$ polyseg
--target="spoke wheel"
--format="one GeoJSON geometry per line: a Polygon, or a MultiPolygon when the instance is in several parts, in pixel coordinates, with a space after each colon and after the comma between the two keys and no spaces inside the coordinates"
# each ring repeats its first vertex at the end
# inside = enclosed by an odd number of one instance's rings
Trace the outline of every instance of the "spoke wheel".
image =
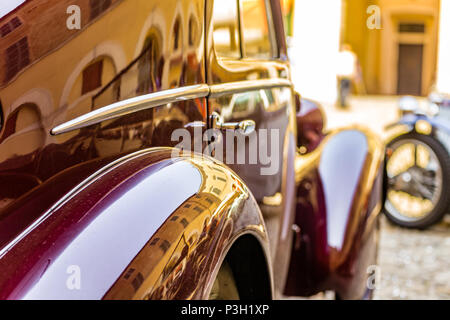
{"type": "Polygon", "coordinates": [[[450,160],[447,150],[433,137],[412,133],[397,138],[388,145],[386,163],[387,197],[384,210],[389,219],[400,226],[414,228],[425,228],[439,222],[449,207],[449,187],[448,183],[450,175],[450,160]]]}

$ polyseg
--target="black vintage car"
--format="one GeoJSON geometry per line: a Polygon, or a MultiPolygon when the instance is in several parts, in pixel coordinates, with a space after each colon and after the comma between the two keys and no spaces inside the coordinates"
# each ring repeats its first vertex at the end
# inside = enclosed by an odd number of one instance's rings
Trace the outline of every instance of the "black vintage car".
{"type": "Polygon", "coordinates": [[[403,97],[400,101],[399,109],[401,118],[398,123],[389,125],[387,129],[394,132],[387,145],[386,166],[387,199],[385,204],[384,211],[389,219],[400,226],[414,228],[426,228],[440,221],[450,209],[450,114],[450,100],[439,94],[431,94],[426,106],[421,108],[417,99],[413,97],[403,97]]]}

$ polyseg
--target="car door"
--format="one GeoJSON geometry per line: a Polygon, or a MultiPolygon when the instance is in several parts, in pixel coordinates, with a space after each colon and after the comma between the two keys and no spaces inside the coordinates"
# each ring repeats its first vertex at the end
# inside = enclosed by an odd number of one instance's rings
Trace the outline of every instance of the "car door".
{"type": "MultiPolygon", "coordinates": [[[[210,95],[208,99],[208,109],[211,128],[220,129],[223,144],[222,160],[238,174],[249,187],[256,199],[260,203],[272,243],[272,257],[277,261],[275,274],[283,278],[286,262],[289,257],[283,254],[290,250],[276,250],[281,247],[289,248],[291,241],[292,210],[294,183],[294,171],[293,166],[296,148],[294,117],[295,113],[294,99],[286,53],[283,28],[278,1],[254,0],[238,0],[236,1],[210,1],[207,14],[209,21],[207,32],[207,80],[210,87],[210,95]],[[229,130],[234,126],[243,128],[248,121],[254,121],[255,131],[229,130]]],[[[278,284],[284,279],[275,279],[278,284]]]]}
{"type": "Polygon", "coordinates": [[[22,231],[80,183],[104,166],[126,155],[153,147],[172,147],[177,143],[171,139],[171,133],[193,122],[206,121],[206,95],[210,92],[205,83],[204,26],[205,0],[137,0],[55,1],[36,0],[24,2],[0,18],[0,27],[16,25],[0,38],[0,51],[2,55],[0,73],[0,181],[5,181],[0,188],[0,248],[22,231]]]}

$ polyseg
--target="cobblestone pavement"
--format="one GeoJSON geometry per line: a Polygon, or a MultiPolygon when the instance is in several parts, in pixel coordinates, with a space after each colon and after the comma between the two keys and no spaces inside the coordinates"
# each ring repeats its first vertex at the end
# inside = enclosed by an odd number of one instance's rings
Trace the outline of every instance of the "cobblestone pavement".
{"type": "Polygon", "coordinates": [[[428,230],[423,231],[402,229],[394,226],[383,217],[378,263],[380,268],[380,281],[375,295],[375,299],[450,299],[450,219],[446,219],[443,223],[428,230]]]}
{"type": "MultiPolygon", "coordinates": [[[[379,282],[376,289],[374,300],[405,300],[450,299],[450,216],[445,221],[439,225],[425,231],[402,229],[391,224],[382,216],[380,244],[378,262],[379,282]]],[[[313,300],[333,300],[335,296],[333,292],[325,292],[309,298],[313,300]]]]}
{"type": "MultiPolygon", "coordinates": [[[[379,254],[380,281],[375,295],[375,299],[450,299],[450,219],[448,215],[443,223],[428,230],[424,231],[402,229],[394,226],[382,216],[382,225],[379,254]]],[[[339,110],[332,106],[324,106],[328,121],[328,128],[340,127],[352,124],[361,124],[369,127],[382,136],[384,126],[395,121],[398,116],[397,109],[398,97],[358,97],[350,100],[350,108],[346,110],[339,110]]]]}

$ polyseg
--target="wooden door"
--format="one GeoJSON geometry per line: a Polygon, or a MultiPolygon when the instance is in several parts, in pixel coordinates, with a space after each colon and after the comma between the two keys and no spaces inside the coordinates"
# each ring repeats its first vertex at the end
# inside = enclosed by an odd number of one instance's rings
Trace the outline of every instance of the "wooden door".
{"type": "Polygon", "coordinates": [[[415,95],[420,96],[422,93],[422,85],[423,51],[423,44],[400,44],[399,47],[398,74],[398,84],[397,95],[415,95]]]}

